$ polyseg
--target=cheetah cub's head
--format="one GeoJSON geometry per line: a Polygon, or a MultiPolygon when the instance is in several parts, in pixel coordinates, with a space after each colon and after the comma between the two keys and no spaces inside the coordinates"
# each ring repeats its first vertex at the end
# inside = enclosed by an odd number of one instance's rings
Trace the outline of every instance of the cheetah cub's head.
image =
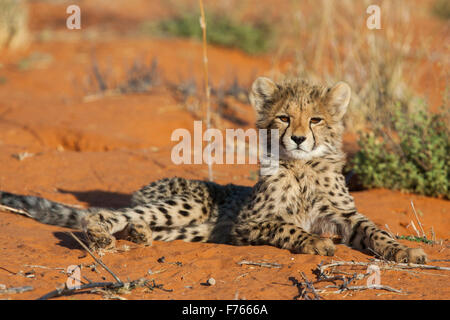
{"type": "Polygon", "coordinates": [[[326,155],[339,153],[341,149],[342,120],[350,100],[351,90],[348,84],[340,82],[330,88],[317,85],[313,85],[301,80],[286,80],[280,83],[275,83],[266,77],[260,77],[253,83],[250,95],[250,100],[257,113],[257,128],[262,129],[279,129],[279,144],[280,158],[309,160],[313,158],[322,157],[326,155]]]}

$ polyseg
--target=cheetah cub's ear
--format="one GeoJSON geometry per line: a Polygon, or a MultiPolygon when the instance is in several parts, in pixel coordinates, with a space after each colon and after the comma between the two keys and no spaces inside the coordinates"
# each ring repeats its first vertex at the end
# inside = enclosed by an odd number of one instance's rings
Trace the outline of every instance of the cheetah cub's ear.
{"type": "Polygon", "coordinates": [[[351,88],[347,83],[343,82],[339,82],[331,88],[327,94],[327,99],[328,109],[330,114],[336,121],[340,121],[346,112],[348,105],[350,101],[351,93],[351,88]]]}
{"type": "Polygon", "coordinates": [[[255,109],[257,113],[261,113],[265,111],[265,109],[270,107],[271,105],[270,103],[274,94],[278,89],[277,85],[270,79],[265,77],[258,77],[254,82],[251,89],[249,96],[250,101],[252,105],[255,109]]]}

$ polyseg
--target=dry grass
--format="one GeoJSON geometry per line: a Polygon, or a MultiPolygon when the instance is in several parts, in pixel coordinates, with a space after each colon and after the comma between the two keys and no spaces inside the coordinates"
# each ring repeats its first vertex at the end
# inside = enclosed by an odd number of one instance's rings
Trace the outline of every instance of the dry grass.
{"type": "MultiPolygon", "coordinates": [[[[433,19],[432,13],[429,5],[416,6],[421,2],[416,0],[381,1],[325,0],[282,0],[277,5],[278,11],[269,13],[256,0],[205,2],[205,12],[218,12],[234,21],[242,21],[257,25],[262,23],[269,24],[272,32],[276,35],[276,46],[270,54],[273,60],[273,68],[269,75],[275,78],[286,75],[306,78],[330,84],[343,80],[349,83],[354,91],[345,123],[348,132],[356,132],[376,127],[388,128],[394,106],[400,105],[404,113],[414,113],[423,102],[413,88],[421,87],[418,81],[423,70],[431,70],[433,60],[442,60],[442,70],[448,70],[448,59],[441,59],[444,53],[435,53],[429,44],[435,40],[432,36],[425,38],[414,26],[418,18],[427,14],[433,19]],[[365,26],[369,15],[366,11],[367,6],[377,3],[381,9],[381,30],[371,30],[365,26]],[[280,69],[280,61],[287,61],[291,63],[280,69]]],[[[187,12],[199,12],[198,0],[168,1],[165,5],[169,8],[170,16],[178,16],[187,12]]],[[[198,78],[178,86],[181,91],[188,90],[191,96],[198,78]]],[[[196,98],[196,103],[190,103],[189,109],[197,109],[199,102],[196,98]]],[[[192,21],[199,30],[198,16],[192,21]]],[[[216,86],[219,101],[220,99],[220,88],[216,86]]],[[[211,87],[211,97],[215,94],[215,88],[211,87]]],[[[221,100],[218,108],[212,108],[220,111],[221,100]]],[[[211,84],[218,79],[210,79],[211,84]]],[[[215,113],[211,115],[214,123],[215,113]]],[[[212,32],[208,25],[208,33],[212,32]]]]}
{"type": "Polygon", "coordinates": [[[29,40],[28,28],[27,24],[28,18],[28,13],[26,5],[23,0],[0,0],[0,49],[16,49],[25,46],[29,40]]]}
{"type": "MultiPolygon", "coordinates": [[[[308,0],[294,3],[296,8],[283,21],[282,29],[287,30],[278,47],[277,57],[294,56],[294,61],[287,69],[289,76],[303,77],[330,84],[343,80],[349,83],[354,91],[346,122],[347,130],[355,132],[370,127],[374,124],[385,125],[391,114],[392,106],[400,104],[405,112],[414,112],[421,102],[411,88],[417,85],[417,65],[432,52],[428,44],[428,39],[418,39],[419,35],[411,29],[417,11],[414,7],[414,3],[406,1],[394,1],[374,2],[381,7],[381,30],[371,30],[365,26],[368,15],[365,9],[373,3],[369,1],[329,1],[325,0],[317,1],[308,0]]],[[[276,72],[272,75],[277,76],[276,72]]]]}
{"type": "Polygon", "coordinates": [[[135,58],[129,65],[125,66],[121,69],[110,64],[112,63],[100,64],[95,55],[92,55],[91,67],[87,72],[87,74],[83,80],[82,87],[86,101],[99,99],[105,96],[138,93],[150,93],[154,89],[162,84],[163,80],[163,76],[159,67],[157,58],[154,57],[150,60],[142,58],[135,58]]]}
{"type": "MultiPolygon", "coordinates": [[[[269,24],[276,41],[270,54],[273,62],[273,68],[267,75],[276,79],[286,76],[304,77],[311,80],[331,84],[341,80],[348,82],[354,91],[345,124],[348,132],[356,132],[377,127],[389,127],[393,108],[399,104],[405,113],[413,113],[423,104],[423,100],[415,90],[420,86],[420,78],[426,72],[433,69],[433,64],[436,60],[442,63],[441,74],[434,74],[434,78],[444,78],[449,62],[444,55],[444,50],[438,52],[430,44],[438,42],[442,43],[442,34],[429,35],[429,31],[424,32],[415,26],[426,20],[435,20],[430,4],[415,0],[381,1],[364,0],[360,1],[346,0],[282,0],[277,3],[277,10],[267,12],[267,7],[259,4],[257,0],[207,2],[205,10],[220,13],[235,21],[244,21],[257,25],[262,23],[269,24]],[[368,6],[373,4],[380,6],[381,18],[381,29],[371,30],[365,25],[370,14],[366,12],[368,6]]],[[[170,1],[173,15],[194,10],[196,6],[195,0],[187,0],[182,2],[170,1]]]]}

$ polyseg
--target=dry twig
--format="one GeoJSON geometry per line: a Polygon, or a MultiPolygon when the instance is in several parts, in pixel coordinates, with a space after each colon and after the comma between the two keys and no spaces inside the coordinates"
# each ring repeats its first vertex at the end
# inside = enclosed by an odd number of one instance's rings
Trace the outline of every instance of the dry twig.
{"type": "Polygon", "coordinates": [[[67,296],[72,295],[78,293],[84,293],[81,290],[96,288],[113,289],[121,288],[124,284],[123,283],[113,282],[98,282],[94,283],[90,283],[83,285],[80,286],[76,288],[72,288],[70,289],[65,286],[63,288],[52,291],[37,299],[40,300],[45,300],[57,297],[63,296],[67,296]]]}
{"type": "Polygon", "coordinates": [[[413,221],[411,219],[410,224],[415,232],[416,232],[418,238],[419,237],[420,239],[420,234],[415,225],[413,221]]]}
{"type": "Polygon", "coordinates": [[[33,290],[34,288],[31,286],[22,286],[24,287],[19,287],[3,289],[0,290],[0,294],[14,294],[21,293],[33,290]]]}
{"type": "Polygon", "coordinates": [[[78,287],[69,289],[65,285],[63,288],[55,290],[46,294],[37,300],[45,300],[57,297],[64,296],[68,296],[81,293],[92,293],[99,292],[98,287],[104,290],[99,291],[105,293],[105,290],[123,290],[127,291],[139,287],[145,287],[151,290],[158,289],[162,290],[166,292],[172,292],[173,290],[169,289],[165,289],[162,284],[156,284],[154,280],[150,281],[142,278],[134,281],[124,283],[120,282],[98,282],[85,284],[78,287]],[[96,290],[81,291],[87,289],[94,289],[96,290]]]}
{"type": "Polygon", "coordinates": [[[412,269],[416,268],[421,269],[426,269],[443,270],[450,271],[450,268],[446,267],[429,265],[425,265],[408,263],[402,263],[388,262],[376,259],[374,259],[373,262],[365,262],[345,261],[336,261],[326,265],[319,265],[318,267],[322,272],[326,269],[331,267],[340,266],[346,266],[350,265],[357,266],[368,266],[375,263],[374,262],[383,263],[388,265],[379,265],[380,269],[393,270],[394,268],[401,269],[412,269]]]}
{"type": "Polygon", "coordinates": [[[298,291],[299,294],[292,299],[297,300],[300,298],[306,300],[318,300],[322,299],[318,294],[313,284],[315,284],[314,283],[308,280],[303,272],[301,274],[304,281],[305,282],[300,282],[294,277],[289,277],[289,280],[292,281],[293,285],[297,287],[298,291]]]}
{"type": "Polygon", "coordinates": [[[8,211],[9,211],[23,215],[24,215],[30,218],[33,218],[30,214],[25,211],[18,209],[13,208],[8,206],[2,205],[0,205],[0,209],[2,209],[8,211]]]}
{"type": "MultiPolygon", "coordinates": [[[[360,280],[369,275],[368,273],[364,274],[360,274],[354,273],[351,277],[347,277],[340,275],[333,275],[336,271],[332,270],[327,274],[324,270],[340,266],[360,266],[367,267],[376,263],[379,268],[385,270],[390,270],[411,272],[415,272],[410,269],[446,270],[450,272],[450,268],[440,266],[398,263],[376,259],[370,262],[340,261],[336,261],[324,265],[322,261],[313,272],[317,277],[316,281],[310,283],[306,279],[303,283],[295,282],[293,283],[299,287],[299,295],[294,298],[296,299],[301,298],[308,299],[304,286],[308,287],[309,283],[309,292],[312,290],[311,286],[316,283],[329,281],[335,283],[332,285],[325,286],[324,289],[331,288],[338,288],[339,290],[332,292],[328,292],[321,289],[318,291],[325,294],[334,293],[340,293],[351,290],[356,291],[371,289],[383,290],[400,294],[406,294],[402,291],[385,285],[350,286],[351,282],[357,279],[360,280]],[[336,284],[336,281],[343,281],[340,285],[336,284]]],[[[305,280],[306,278],[303,273],[301,273],[305,280]]],[[[288,278],[292,281],[297,280],[290,278],[288,278]]],[[[318,292],[314,288],[314,292],[318,292]]]]}
{"type": "MultiPolygon", "coordinates": [[[[206,94],[206,100],[205,104],[206,114],[206,126],[208,130],[211,126],[211,113],[210,92],[209,79],[208,66],[207,45],[206,30],[207,28],[203,2],[202,0],[199,0],[199,3],[201,15],[200,20],[200,24],[202,31],[203,53],[203,59],[204,83],[206,94]]],[[[208,171],[209,181],[213,181],[212,162],[209,158],[208,165],[208,171]]]]}
{"type": "Polygon", "coordinates": [[[342,288],[342,287],[335,285],[331,285],[324,287],[327,288],[338,288],[340,289],[334,292],[335,293],[340,293],[347,290],[355,290],[357,291],[371,289],[384,290],[397,293],[403,293],[402,291],[388,286],[382,285],[361,286],[347,286],[342,288]]]}
{"type": "Polygon", "coordinates": [[[77,237],[71,232],[67,232],[93,257],[95,261],[103,267],[106,271],[110,273],[117,282],[118,283],[122,283],[122,282],[106,265],[90,251],[90,249],[77,237]]]}
{"type": "Polygon", "coordinates": [[[281,268],[282,266],[282,265],[277,263],[263,262],[256,262],[243,260],[237,263],[240,265],[254,265],[263,267],[274,268],[281,268]]]}
{"type": "Polygon", "coordinates": [[[25,267],[34,268],[38,268],[52,270],[65,270],[65,268],[55,267],[50,267],[38,265],[32,265],[24,264],[25,267]]]}
{"type": "Polygon", "coordinates": [[[416,211],[412,200],[411,201],[411,205],[418,224],[422,232],[422,237],[426,238],[426,236],[423,228],[416,211]]]}

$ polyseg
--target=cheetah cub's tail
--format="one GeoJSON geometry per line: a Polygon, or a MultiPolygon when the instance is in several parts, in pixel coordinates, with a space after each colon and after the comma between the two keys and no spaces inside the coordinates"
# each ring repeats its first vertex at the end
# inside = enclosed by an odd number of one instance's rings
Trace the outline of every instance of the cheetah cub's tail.
{"type": "Polygon", "coordinates": [[[53,202],[43,198],[32,196],[28,196],[18,195],[0,191],[0,204],[11,208],[21,210],[27,212],[28,216],[42,223],[47,224],[54,225],[76,229],[82,229],[81,220],[89,210],[84,209],[80,209],[53,202]]]}

